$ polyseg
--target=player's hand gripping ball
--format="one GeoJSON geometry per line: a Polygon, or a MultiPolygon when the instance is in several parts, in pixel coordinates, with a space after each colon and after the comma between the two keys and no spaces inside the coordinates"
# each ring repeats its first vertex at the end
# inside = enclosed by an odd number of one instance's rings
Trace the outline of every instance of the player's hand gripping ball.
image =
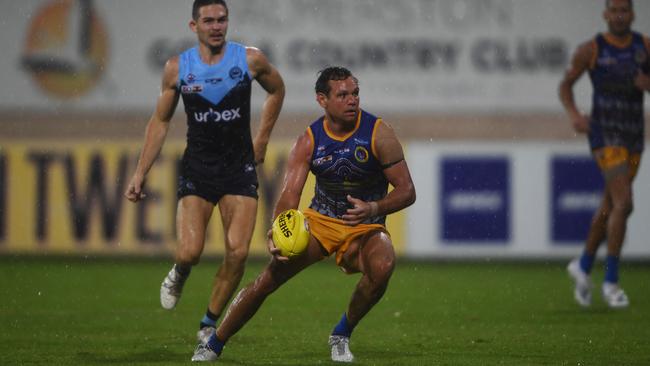
{"type": "Polygon", "coordinates": [[[283,212],[277,216],[272,225],[272,239],[276,247],[281,250],[281,255],[290,258],[298,256],[306,250],[309,240],[309,229],[303,213],[298,210],[290,209],[283,212]]]}

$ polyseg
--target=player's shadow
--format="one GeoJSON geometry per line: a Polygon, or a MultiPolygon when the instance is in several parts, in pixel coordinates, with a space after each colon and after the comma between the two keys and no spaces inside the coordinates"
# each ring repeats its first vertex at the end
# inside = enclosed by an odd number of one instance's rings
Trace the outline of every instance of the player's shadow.
{"type": "Polygon", "coordinates": [[[190,356],[186,353],[174,352],[164,348],[157,348],[140,352],[128,353],[120,355],[115,355],[108,352],[104,353],[98,352],[80,352],[76,354],[80,365],[107,364],[115,364],[120,365],[141,363],[166,363],[178,361],[188,361],[190,356]]]}
{"type": "Polygon", "coordinates": [[[597,305],[590,307],[583,308],[576,305],[571,305],[573,306],[555,310],[551,312],[552,314],[565,315],[575,316],[580,317],[594,317],[616,313],[621,312],[616,309],[611,309],[604,305],[601,306],[597,305]]]}

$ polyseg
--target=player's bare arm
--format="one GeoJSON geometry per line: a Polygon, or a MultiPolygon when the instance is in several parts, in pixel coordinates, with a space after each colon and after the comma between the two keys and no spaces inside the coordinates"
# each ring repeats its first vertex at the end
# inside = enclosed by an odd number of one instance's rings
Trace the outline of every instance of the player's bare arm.
{"type": "MultiPolygon", "coordinates": [[[[290,209],[297,209],[299,204],[302,193],[310,168],[311,156],[313,149],[313,144],[308,132],[306,130],[297,140],[292,149],[289,155],[282,190],[273,212],[273,218],[277,217],[280,213],[290,209]]],[[[270,253],[280,260],[288,260],[288,258],[279,256],[280,250],[275,247],[271,239],[271,231],[269,230],[267,243],[270,253]]]]}
{"type": "MultiPolygon", "coordinates": [[[[650,92],[650,74],[645,73],[641,70],[639,70],[634,80],[634,84],[638,89],[643,91],[650,92]]],[[[650,38],[644,36],[644,42],[647,54],[650,54],[650,38]]]]}
{"type": "Polygon", "coordinates": [[[145,178],[155,160],[159,154],[165,140],[169,127],[169,123],[173,115],[179,99],[179,94],[176,86],[176,82],[178,77],[178,57],[174,57],[167,62],[164,68],[161,92],[158,98],[156,107],[146,127],[144,143],[135,172],[124,194],[126,198],[133,202],[136,202],[144,198],[143,189],[145,178]]]}
{"type": "Polygon", "coordinates": [[[414,203],[416,198],[415,188],[407,165],[404,159],[403,149],[392,128],[388,124],[381,122],[376,133],[375,142],[375,150],[378,158],[384,169],[384,174],[387,179],[394,189],[390,192],[381,200],[370,202],[365,202],[353,197],[348,196],[348,201],[354,205],[342,218],[348,225],[357,225],[370,217],[387,215],[405,208],[414,203]]]}
{"type": "Polygon", "coordinates": [[[640,71],[639,71],[635,78],[634,82],[636,87],[639,89],[643,91],[650,92],[650,75],[644,73],[640,71]]]}
{"type": "Polygon", "coordinates": [[[266,150],[271,134],[273,128],[279,115],[283,102],[285,94],[285,87],[281,76],[277,70],[268,60],[264,53],[258,49],[253,47],[247,47],[247,61],[252,75],[267,93],[266,99],[262,107],[260,126],[253,142],[256,163],[263,163],[265,158],[266,150]]]}
{"type": "Polygon", "coordinates": [[[589,117],[579,111],[576,105],[573,91],[573,87],[580,78],[589,68],[595,53],[594,45],[592,41],[588,41],[578,47],[573,57],[570,65],[564,75],[559,87],[559,97],[562,104],[568,115],[571,120],[574,130],[579,133],[585,133],[589,131],[589,117]]]}

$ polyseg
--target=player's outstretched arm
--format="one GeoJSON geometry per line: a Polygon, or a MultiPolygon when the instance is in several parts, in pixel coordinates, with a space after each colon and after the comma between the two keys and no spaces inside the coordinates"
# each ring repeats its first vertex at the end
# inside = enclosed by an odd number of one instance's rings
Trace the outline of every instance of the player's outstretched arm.
{"type": "MultiPolygon", "coordinates": [[[[309,133],[306,130],[297,140],[292,148],[288,160],[282,190],[274,209],[273,214],[273,219],[281,213],[289,209],[297,209],[299,204],[303,189],[310,169],[311,157],[313,149],[313,143],[309,133]]],[[[267,245],[271,254],[284,261],[289,259],[285,257],[279,257],[280,250],[275,247],[271,239],[271,231],[269,231],[267,245]]]]}
{"type": "Polygon", "coordinates": [[[163,74],[161,92],[159,96],[155,110],[150,119],[146,127],[144,143],[135,172],[124,194],[127,199],[133,202],[136,202],[144,198],[143,189],[145,178],[150,169],[161,150],[169,128],[169,123],[173,115],[179,99],[179,94],[176,86],[176,82],[178,77],[178,58],[174,57],[166,63],[163,74]]]}
{"type": "Polygon", "coordinates": [[[585,133],[589,131],[589,118],[578,110],[576,105],[573,91],[573,87],[577,81],[589,68],[596,51],[593,41],[589,41],[579,46],[576,51],[572,59],[571,63],[559,85],[559,98],[572,123],[574,130],[579,133],[585,133]]]}
{"type": "Polygon", "coordinates": [[[404,156],[402,145],[397,138],[393,129],[385,123],[381,122],[377,129],[375,140],[375,151],[378,158],[384,169],[384,174],[387,179],[394,189],[390,192],[381,200],[370,202],[365,202],[356,198],[348,196],[348,200],[354,207],[348,210],[341,218],[349,225],[356,225],[364,221],[370,217],[387,215],[405,208],[409,206],[415,202],[416,196],[415,188],[406,162],[404,156]]]}
{"type": "Polygon", "coordinates": [[[285,95],[285,88],[283,80],[277,69],[271,64],[263,53],[258,48],[247,47],[247,59],[250,70],[253,76],[267,93],[267,96],[262,108],[260,125],[257,133],[254,139],[254,150],[256,163],[263,163],[265,158],[266,150],[271,134],[273,128],[279,116],[285,95]]]}

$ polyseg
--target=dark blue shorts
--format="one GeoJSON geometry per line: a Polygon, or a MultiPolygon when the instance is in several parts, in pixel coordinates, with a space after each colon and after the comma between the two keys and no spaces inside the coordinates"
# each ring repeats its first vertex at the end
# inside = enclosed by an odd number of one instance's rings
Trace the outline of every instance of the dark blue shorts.
{"type": "Polygon", "coordinates": [[[250,173],[244,174],[234,177],[230,177],[226,180],[209,180],[190,174],[185,173],[178,177],[177,196],[179,200],[186,196],[192,195],[200,197],[216,205],[224,195],[233,195],[246,196],[258,199],[258,195],[257,190],[259,186],[255,169],[250,173]]]}

